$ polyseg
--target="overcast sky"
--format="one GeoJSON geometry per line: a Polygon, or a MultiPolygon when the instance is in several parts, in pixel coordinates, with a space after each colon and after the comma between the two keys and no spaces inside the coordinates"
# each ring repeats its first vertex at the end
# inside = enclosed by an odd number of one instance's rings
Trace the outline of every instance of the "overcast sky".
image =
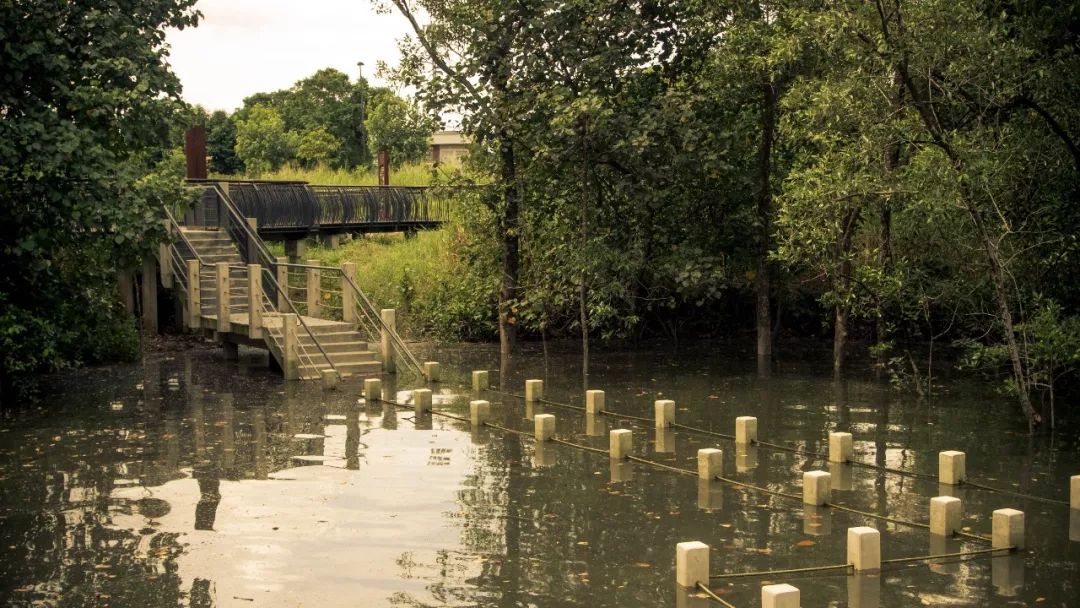
{"type": "Polygon", "coordinates": [[[398,57],[396,41],[408,32],[408,24],[398,13],[376,15],[369,0],[199,0],[197,7],[204,15],[197,28],[169,32],[167,38],[171,47],[170,63],[183,84],[183,96],[190,103],[202,105],[209,110],[233,110],[241,105],[243,98],[253,93],[282,89],[324,67],[335,67],[354,79],[358,73],[357,61],[364,62],[364,74],[373,84],[384,84],[373,76],[379,59],[395,65],[398,57]]]}

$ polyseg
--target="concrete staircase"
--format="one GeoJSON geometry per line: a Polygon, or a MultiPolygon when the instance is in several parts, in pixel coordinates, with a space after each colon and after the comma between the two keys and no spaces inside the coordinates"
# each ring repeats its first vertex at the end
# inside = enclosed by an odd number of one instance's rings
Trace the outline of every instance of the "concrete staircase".
{"type": "MultiPolygon", "coordinates": [[[[300,354],[300,376],[304,379],[320,379],[322,369],[330,369],[327,357],[341,376],[360,374],[381,374],[382,364],[378,353],[370,349],[365,337],[352,324],[304,316],[303,320],[307,327],[298,326],[298,350],[300,354]]],[[[232,265],[240,265],[244,263],[235,245],[226,231],[212,229],[183,227],[181,232],[206,264],[226,263],[232,265]]],[[[248,281],[245,272],[233,272],[230,278],[229,311],[234,315],[248,313],[248,281]]],[[[217,286],[215,272],[200,272],[201,310],[204,316],[217,316],[217,286]]],[[[281,354],[273,336],[281,341],[280,332],[266,331],[265,344],[279,364],[283,364],[281,354]]]]}

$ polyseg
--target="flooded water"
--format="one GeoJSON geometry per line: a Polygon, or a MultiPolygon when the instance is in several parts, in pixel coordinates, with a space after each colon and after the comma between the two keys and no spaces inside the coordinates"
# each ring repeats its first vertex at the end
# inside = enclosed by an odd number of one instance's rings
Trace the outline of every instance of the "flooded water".
{"type": "MultiPolygon", "coordinates": [[[[798,501],[720,482],[706,483],[641,463],[613,463],[604,455],[560,444],[535,445],[531,438],[488,429],[473,432],[467,423],[359,400],[359,378],[326,393],[314,383],[283,383],[252,353],[237,364],[211,351],[149,355],[143,364],[65,374],[41,404],[0,420],[0,603],[11,606],[508,606],[718,606],[704,596],[675,588],[675,543],[696,539],[711,545],[711,573],[737,573],[846,563],[846,528],[867,525],[881,530],[883,559],[983,549],[988,545],[972,540],[933,540],[926,530],[837,510],[807,509],[798,501]]],[[[825,452],[828,431],[853,432],[857,460],[935,476],[939,450],[965,450],[970,481],[1067,502],[1069,476],[1080,473],[1077,443],[1030,438],[1011,401],[976,383],[946,383],[930,405],[865,378],[836,381],[811,365],[782,365],[762,379],[747,358],[703,350],[595,353],[589,386],[606,390],[608,409],[651,418],[655,398],[675,399],[677,422],[733,434],[736,415],[758,416],[760,440],[825,452]]],[[[1025,511],[1027,550],[1017,555],[887,565],[879,575],[850,576],[838,571],[713,580],[714,591],[737,608],[760,606],[760,584],[786,582],[801,588],[803,606],[1076,606],[1080,591],[1080,514],[1062,505],[867,468],[831,465],[817,457],[758,447],[737,454],[733,442],[719,437],[605,417],[589,422],[582,413],[556,407],[528,408],[520,400],[488,391],[495,423],[532,432],[531,413],[555,413],[558,438],[606,450],[609,429],[630,428],[636,455],[684,469],[695,469],[698,448],[721,447],[726,475],[747,484],[800,495],[804,470],[831,470],[834,502],[904,521],[927,522],[929,498],[947,493],[963,499],[963,527],[988,535],[992,510],[1009,506],[1025,511]]],[[[521,393],[525,378],[544,378],[546,398],[581,405],[583,384],[577,356],[526,354],[501,371],[494,349],[467,345],[430,354],[442,363],[444,381],[436,386],[435,410],[467,416],[469,369],[492,369],[492,383],[521,393]]],[[[415,379],[390,379],[383,390],[406,402],[415,379]]]]}

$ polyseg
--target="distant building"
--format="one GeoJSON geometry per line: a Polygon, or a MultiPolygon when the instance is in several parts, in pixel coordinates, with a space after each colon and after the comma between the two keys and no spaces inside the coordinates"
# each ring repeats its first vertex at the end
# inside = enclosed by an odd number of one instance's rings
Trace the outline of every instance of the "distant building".
{"type": "Polygon", "coordinates": [[[431,145],[431,154],[432,162],[436,164],[445,162],[458,163],[467,155],[471,142],[461,131],[438,131],[432,134],[431,145]]]}

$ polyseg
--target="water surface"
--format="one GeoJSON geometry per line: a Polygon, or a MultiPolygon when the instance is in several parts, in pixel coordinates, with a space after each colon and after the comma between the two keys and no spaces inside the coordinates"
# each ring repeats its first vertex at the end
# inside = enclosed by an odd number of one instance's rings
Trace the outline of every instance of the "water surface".
{"type": "MultiPolygon", "coordinates": [[[[359,378],[326,393],[314,383],[283,383],[252,350],[240,363],[223,361],[213,350],[151,354],[140,364],[64,374],[40,404],[0,420],[0,603],[19,606],[716,606],[674,586],[674,545],[698,539],[712,546],[712,571],[719,574],[845,563],[846,528],[867,525],[881,530],[883,558],[983,549],[977,541],[933,540],[925,530],[838,511],[806,510],[798,501],[720,483],[710,484],[638,463],[613,464],[604,455],[555,444],[536,448],[532,439],[359,399],[359,378]]],[[[781,364],[763,379],[745,356],[702,348],[594,354],[589,387],[605,389],[609,409],[651,418],[654,399],[675,399],[677,422],[732,434],[736,415],[758,416],[760,439],[824,453],[829,430],[853,432],[857,460],[934,475],[940,449],[965,450],[970,480],[1057,500],[1068,500],[1068,477],[1080,472],[1076,443],[1029,438],[1012,402],[975,381],[944,381],[930,404],[867,378],[832,379],[815,364],[781,364]]],[[[835,502],[906,521],[927,522],[929,497],[947,494],[963,499],[965,527],[988,534],[992,510],[1009,506],[1026,512],[1028,550],[1020,555],[889,566],[878,577],[820,573],[713,581],[715,591],[735,606],[759,606],[761,582],[788,582],[801,588],[803,606],[1073,606],[1080,589],[1080,516],[1059,505],[863,468],[833,466],[813,456],[759,448],[740,453],[724,438],[605,418],[589,421],[577,412],[555,407],[528,408],[518,399],[488,392],[496,423],[531,432],[530,414],[554,413],[560,438],[606,450],[609,429],[632,428],[635,455],[693,470],[699,447],[723,448],[728,475],[750,484],[799,495],[804,470],[832,470],[835,502]]],[[[529,352],[502,369],[492,347],[472,345],[427,353],[442,363],[444,381],[436,388],[436,410],[467,415],[469,369],[492,369],[492,382],[520,394],[525,378],[544,378],[549,399],[581,405],[583,384],[577,354],[529,352]]],[[[386,391],[405,403],[416,379],[390,377],[386,391]]]]}

